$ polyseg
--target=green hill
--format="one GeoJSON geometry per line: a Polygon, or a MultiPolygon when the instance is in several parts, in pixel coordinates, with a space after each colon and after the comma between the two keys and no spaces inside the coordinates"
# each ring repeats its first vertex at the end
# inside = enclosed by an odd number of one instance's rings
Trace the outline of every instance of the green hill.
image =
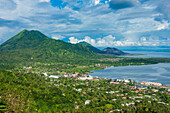
{"type": "Polygon", "coordinates": [[[79,44],[73,44],[62,41],[49,38],[40,32],[38,31],[33,30],[29,31],[28,30],[24,30],[22,31],[1,45],[0,46],[0,53],[1,55],[0,62],[13,62],[32,61],[49,62],[60,61],[80,59],[89,59],[98,57],[98,55],[90,50],[86,47],[79,44]]]}
{"type": "Polygon", "coordinates": [[[96,48],[90,44],[84,41],[82,42],[77,43],[81,45],[82,45],[88,48],[92,51],[96,53],[102,53],[102,51],[96,48]]]}

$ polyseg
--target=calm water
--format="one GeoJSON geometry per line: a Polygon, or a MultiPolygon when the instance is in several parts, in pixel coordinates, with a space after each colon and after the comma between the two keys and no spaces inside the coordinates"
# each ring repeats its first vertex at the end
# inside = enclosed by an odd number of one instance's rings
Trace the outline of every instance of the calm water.
{"type": "Polygon", "coordinates": [[[157,64],[149,65],[133,66],[128,66],[112,67],[106,68],[108,69],[92,71],[93,73],[89,74],[93,76],[104,77],[114,79],[130,79],[134,80],[138,82],[144,81],[155,82],[159,82],[165,85],[166,85],[170,86],[170,63],[161,63],[157,64]]]}
{"type": "Polygon", "coordinates": [[[143,55],[131,56],[122,56],[125,57],[147,57],[147,58],[151,57],[155,57],[166,58],[170,58],[170,52],[160,52],[146,51],[125,51],[125,52],[133,54],[141,54],[143,55]]]}
{"type": "Polygon", "coordinates": [[[128,53],[137,54],[142,54],[144,55],[132,56],[127,56],[130,57],[157,57],[166,58],[170,58],[170,47],[168,46],[150,46],[144,47],[146,46],[133,47],[129,46],[131,47],[118,47],[119,49],[128,53]]]}

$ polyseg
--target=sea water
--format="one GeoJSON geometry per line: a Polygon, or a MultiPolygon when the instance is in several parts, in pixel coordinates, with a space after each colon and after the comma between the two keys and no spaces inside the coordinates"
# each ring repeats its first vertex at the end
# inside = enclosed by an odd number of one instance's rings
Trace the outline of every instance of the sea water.
{"type": "Polygon", "coordinates": [[[89,75],[101,77],[104,78],[104,77],[112,79],[130,79],[134,80],[138,82],[144,81],[153,82],[158,82],[168,86],[170,86],[170,63],[158,63],[160,64],[145,65],[131,66],[127,66],[111,67],[101,70],[91,71],[93,72],[89,75]]]}
{"type": "MultiPolygon", "coordinates": [[[[157,64],[147,65],[129,66],[110,67],[109,68],[102,70],[91,71],[94,73],[91,73],[92,76],[105,77],[112,79],[130,79],[134,80],[138,82],[144,81],[153,82],[157,82],[170,86],[170,63],[161,63],[157,64]]],[[[170,58],[170,47],[115,47],[117,48],[128,53],[137,54],[142,54],[144,55],[130,56],[125,56],[128,57],[153,57],[170,58]]]]}

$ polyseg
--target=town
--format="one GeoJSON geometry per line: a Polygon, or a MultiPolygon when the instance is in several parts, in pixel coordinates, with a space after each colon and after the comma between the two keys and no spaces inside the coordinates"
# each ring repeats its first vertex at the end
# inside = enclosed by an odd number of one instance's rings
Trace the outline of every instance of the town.
{"type": "Polygon", "coordinates": [[[71,92],[76,92],[76,94],[79,98],[75,99],[74,107],[77,110],[84,108],[86,106],[87,108],[92,106],[94,107],[101,106],[102,102],[109,103],[103,106],[107,108],[107,112],[115,112],[130,111],[132,112],[136,110],[140,111],[141,110],[145,111],[145,112],[150,110],[154,107],[150,107],[153,105],[158,106],[164,106],[168,108],[170,107],[169,105],[170,99],[168,98],[170,95],[170,89],[169,87],[163,88],[161,83],[148,82],[141,81],[143,82],[139,83],[129,79],[117,80],[119,79],[111,80],[113,79],[103,78],[93,77],[88,74],[82,74],[82,75],[78,73],[72,74],[66,74],[68,73],[57,75],[53,75],[47,76],[46,72],[44,76],[49,83],[59,88],[65,89],[69,89],[69,92],[64,92],[63,95],[70,95],[71,92]],[[166,96],[167,98],[163,97],[166,96]]]}

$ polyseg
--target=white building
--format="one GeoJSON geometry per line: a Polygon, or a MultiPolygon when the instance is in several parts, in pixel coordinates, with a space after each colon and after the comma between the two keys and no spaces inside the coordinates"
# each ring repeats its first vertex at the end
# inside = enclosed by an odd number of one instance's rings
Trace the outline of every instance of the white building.
{"type": "Polygon", "coordinates": [[[127,79],[123,79],[122,81],[126,83],[127,83],[131,82],[127,79]]]}
{"type": "Polygon", "coordinates": [[[144,85],[145,85],[158,86],[162,86],[162,84],[161,83],[151,82],[142,81],[141,84],[144,85]]]}
{"type": "Polygon", "coordinates": [[[85,103],[85,105],[90,104],[91,100],[86,100],[85,103]]]}
{"type": "Polygon", "coordinates": [[[52,76],[49,76],[49,78],[53,78],[58,79],[59,77],[54,75],[50,75],[52,76]]]}
{"type": "Polygon", "coordinates": [[[48,76],[48,74],[46,72],[42,74],[44,74],[44,76],[48,76]]]}
{"type": "Polygon", "coordinates": [[[79,77],[78,80],[93,80],[93,77],[91,76],[88,76],[84,77],[79,77]]]}

